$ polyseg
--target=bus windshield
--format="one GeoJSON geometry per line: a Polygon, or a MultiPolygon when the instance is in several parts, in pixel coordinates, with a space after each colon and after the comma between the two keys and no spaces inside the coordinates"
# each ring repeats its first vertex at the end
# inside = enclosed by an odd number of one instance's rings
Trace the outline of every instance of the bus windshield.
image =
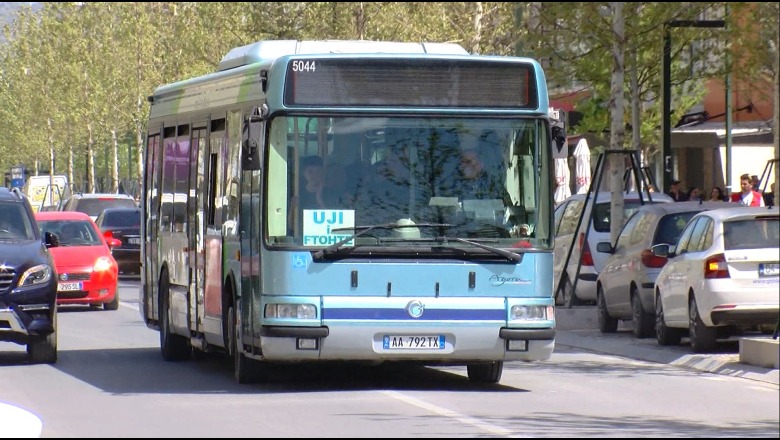
{"type": "Polygon", "coordinates": [[[538,170],[549,168],[538,164],[550,161],[547,123],[541,119],[429,117],[326,116],[300,116],[286,115],[271,120],[267,168],[267,200],[265,221],[269,246],[320,248],[331,246],[372,225],[384,225],[345,243],[345,247],[372,246],[393,248],[415,246],[467,247],[477,241],[498,248],[551,248],[548,203],[537,203],[547,197],[549,175],[540,175],[538,170]],[[442,241],[443,237],[472,240],[442,241]]]}

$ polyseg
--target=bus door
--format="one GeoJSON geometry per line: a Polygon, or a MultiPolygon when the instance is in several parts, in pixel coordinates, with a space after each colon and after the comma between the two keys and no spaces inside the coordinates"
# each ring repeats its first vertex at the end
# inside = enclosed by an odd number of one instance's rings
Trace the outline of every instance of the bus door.
{"type": "Polygon", "coordinates": [[[205,195],[203,211],[205,218],[205,236],[204,240],[205,248],[204,274],[205,278],[204,287],[204,330],[207,334],[218,335],[221,344],[222,326],[222,240],[221,229],[223,221],[222,199],[226,165],[226,119],[212,119],[207,151],[209,157],[204,159],[205,165],[204,173],[205,195]]]}
{"type": "Polygon", "coordinates": [[[142,263],[144,279],[142,285],[146,286],[143,308],[143,315],[145,319],[155,319],[158,315],[157,307],[159,263],[158,248],[157,250],[159,220],[160,198],[159,190],[160,186],[160,131],[149,135],[147,141],[145,162],[146,168],[144,175],[145,192],[142,200],[144,215],[143,224],[145,241],[142,245],[144,253],[142,263]]]}
{"type": "Polygon", "coordinates": [[[190,220],[188,228],[188,247],[190,274],[189,299],[190,327],[199,332],[203,332],[204,299],[205,261],[205,221],[204,208],[206,204],[206,172],[208,168],[207,153],[208,122],[193,124],[191,140],[190,157],[190,179],[191,185],[188,200],[188,216],[190,220]]]}

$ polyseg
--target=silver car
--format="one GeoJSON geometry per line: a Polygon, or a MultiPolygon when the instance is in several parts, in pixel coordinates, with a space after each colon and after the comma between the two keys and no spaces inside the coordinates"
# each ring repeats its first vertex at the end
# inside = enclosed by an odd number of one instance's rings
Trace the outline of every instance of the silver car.
{"type": "MultiPolygon", "coordinates": [[[[596,280],[609,255],[595,251],[599,242],[609,242],[610,237],[611,205],[612,192],[600,192],[589,197],[585,207],[586,194],[576,194],[563,201],[554,212],[555,243],[553,261],[554,291],[558,305],[575,305],[581,302],[595,302],[597,298],[596,291],[596,280]],[[564,265],[570,252],[570,256],[565,269],[564,265]],[[576,270],[580,263],[579,274],[576,270]],[[575,291],[575,274],[577,282],[575,291]],[[557,294],[560,286],[561,292],[557,294]],[[591,214],[593,219],[589,221],[591,214]]],[[[624,218],[628,219],[631,214],[643,204],[637,192],[627,192],[623,194],[624,204],[624,218]]],[[[673,203],[673,199],[666,194],[652,193],[652,203],[643,193],[644,204],[673,203]]]]}
{"type": "Polygon", "coordinates": [[[651,247],[660,244],[674,245],[690,219],[697,213],[708,210],[727,207],[729,203],[719,202],[677,202],[645,205],[635,211],[622,228],[616,243],[602,242],[597,244],[597,251],[609,255],[596,281],[597,309],[599,327],[602,333],[616,332],[619,320],[633,320],[635,336],[639,338],[653,337],[655,324],[653,291],[656,278],[667,261],[665,257],[654,256],[651,247]]]}

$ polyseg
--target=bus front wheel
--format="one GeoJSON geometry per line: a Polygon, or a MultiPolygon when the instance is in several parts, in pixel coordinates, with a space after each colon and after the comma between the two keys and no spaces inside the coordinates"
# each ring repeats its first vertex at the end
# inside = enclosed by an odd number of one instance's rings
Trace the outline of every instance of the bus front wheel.
{"type": "Polygon", "coordinates": [[[170,285],[166,272],[161,279],[159,292],[160,300],[159,314],[160,338],[161,353],[164,360],[169,361],[181,361],[189,358],[191,349],[189,342],[184,336],[174,334],[171,327],[169,305],[170,285]]]}
{"type": "Polygon", "coordinates": [[[495,362],[468,364],[467,369],[468,377],[471,382],[478,383],[498,383],[502,375],[503,365],[503,361],[493,361],[495,362]]]}
{"type": "Polygon", "coordinates": [[[241,333],[240,323],[235,306],[231,304],[228,309],[229,337],[230,351],[232,351],[234,362],[234,377],[239,384],[246,384],[256,382],[260,380],[260,367],[259,362],[245,356],[243,352],[243,344],[240,337],[241,333]]]}

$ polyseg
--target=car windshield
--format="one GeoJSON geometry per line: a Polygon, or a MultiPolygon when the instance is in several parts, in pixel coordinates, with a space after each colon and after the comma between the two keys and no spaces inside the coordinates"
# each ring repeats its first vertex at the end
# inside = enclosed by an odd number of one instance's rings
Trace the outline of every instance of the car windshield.
{"type": "Polygon", "coordinates": [[[0,240],[31,240],[35,239],[33,226],[30,218],[25,209],[24,205],[18,203],[0,202],[0,240]]]}
{"type": "Polygon", "coordinates": [[[56,235],[59,240],[60,246],[92,246],[103,245],[98,234],[90,222],[79,220],[42,220],[38,222],[41,233],[50,232],[56,235]]]}
{"type": "Polygon", "coordinates": [[[780,219],[775,218],[754,219],[731,221],[724,222],[723,226],[724,230],[724,244],[725,250],[757,249],[766,248],[777,247],[780,240],[780,219]]]}
{"type": "Polygon", "coordinates": [[[81,198],[76,206],[76,211],[82,212],[93,217],[93,218],[97,216],[107,208],[116,208],[120,207],[135,208],[136,206],[134,201],[130,199],[120,198],[81,198]]]}
{"type": "MultiPolygon", "coordinates": [[[[359,242],[384,247],[443,245],[438,242],[418,239],[441,237],[493,240],[491,246],[502,248],[522,247],[551,248],[551,203],[539,201],[551,199],[550,186],[539,182],[551,182],[550,169],[539,164],[549,161],[549,143],[543,121],[532,119],[495,119],[416,117],[286,117],[276,117],[271,124],[267,173],[268,201],[265,216],[269,246],[326,247],[373,225],[403,225],[403,228],[387,227],[374,229],[343,247],[359,246],[359,242]],[[446,230],[423,225],[448,225],[446,230]]],[[[453,240],[456,246],[469,248],[469,244],[453,240]]]]}

